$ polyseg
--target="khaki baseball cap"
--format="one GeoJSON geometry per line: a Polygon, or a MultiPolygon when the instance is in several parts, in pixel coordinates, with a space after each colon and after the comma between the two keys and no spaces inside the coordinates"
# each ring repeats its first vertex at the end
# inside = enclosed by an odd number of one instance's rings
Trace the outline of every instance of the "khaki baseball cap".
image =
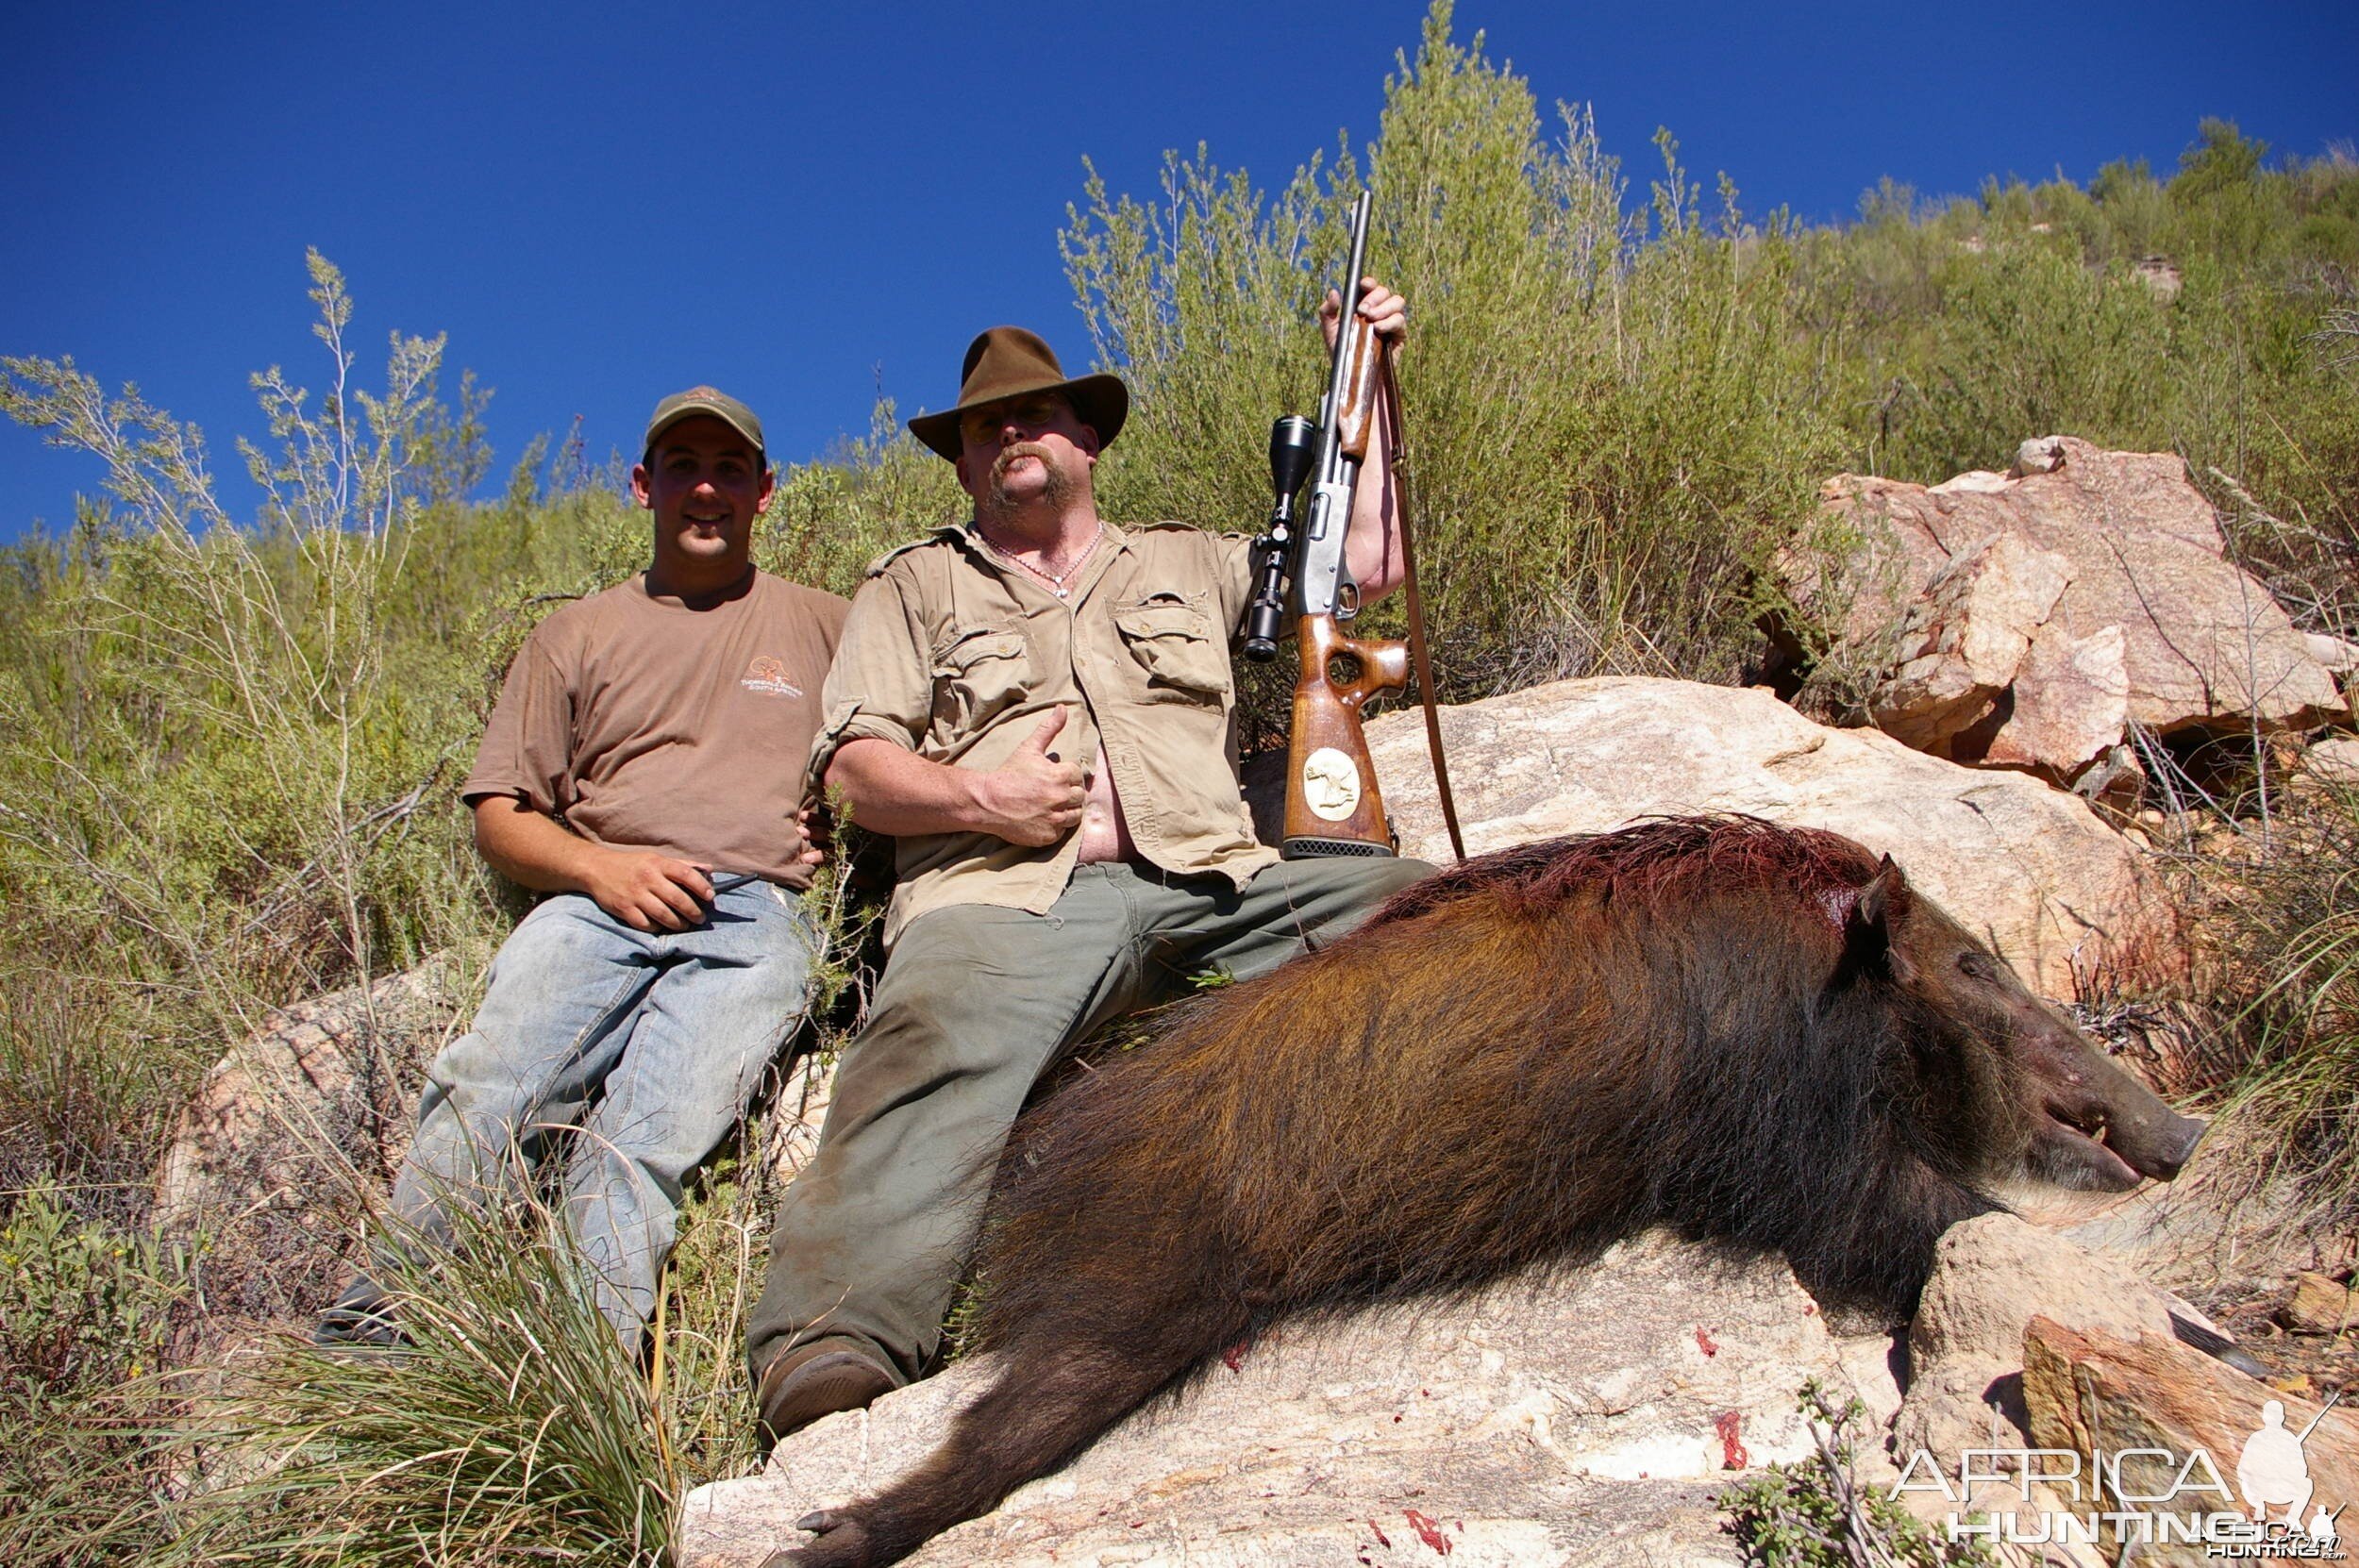
{"type": "Polygon", "coordinates": [[[759,455],[767,452],[760,421],[745,404],[710,386],[698,386],[665,397],[656,407],[646,429],[643,450],[652,452],[661,434],[683,419],[702,415],[717,418],[751,442],[759,455]]]}

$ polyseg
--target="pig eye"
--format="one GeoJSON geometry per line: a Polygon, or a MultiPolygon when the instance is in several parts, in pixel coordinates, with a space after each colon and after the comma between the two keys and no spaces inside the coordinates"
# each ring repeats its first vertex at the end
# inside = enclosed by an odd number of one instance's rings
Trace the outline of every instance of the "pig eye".
{"type": "Polygon", "coordinates": [[[1996,977],[1996,967],[1988,956],[1977,951],[1969,950],[1961,954],[1957,960],[1957,967],[1966,976],[1978,980],[1990,980],[1996,977]]]}

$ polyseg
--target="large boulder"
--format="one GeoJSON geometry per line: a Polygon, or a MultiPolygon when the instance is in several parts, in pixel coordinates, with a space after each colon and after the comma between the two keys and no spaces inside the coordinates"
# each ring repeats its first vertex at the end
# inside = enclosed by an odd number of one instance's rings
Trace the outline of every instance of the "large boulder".
{"type": "MultiPolygon", "coordinates": [[[[1648,678],[1619,677],[1561,682],[1444,710],[1442,721],[1454,791],[1470,855],[1552,835],[1606,830],[1649,815],[1724,810],[1840,832],[1899,861],[1915,883],[2003,953],[2036,991],[2068,999],[2095,976],[2159,982],[2178,976],[2183,964],[2173,907],[2147,858],[2074,797],[2019,774],[1971,770],[1918,753],[1874,730],[1837,730],[1815,723],[1768,692],[1648,678]]],[[[1440,861],[1449,859],[1420,716],[1398,711],[1368,726],[1370,748],[1403,852],[1440,861]]],[[[1258,810],[1269,808],[1267,787],[1254,791],[1258,810]]]]}
{"type": "MultiPolygon", "coordinates": [[[[1534,1275],[1466,1300],[1369,1311],[1327,1327],[1286,1327],[1211,1374],[1176,1403],[1132,1414],[1065,1469],[1019,1489],[995,1512],[946,1532],[909,1560],[913,1566],[1118,1562],[1209,1565],[1463,1564],[1616,1568],[1632,1562],[1739,1563],[1713,1502],[1732,1470],[1811,1454],[1795,1396],[1805,1377],[1863,1398],[1881,1420],[1898,1403],[1883,1334],[1838,1340],[1782,1262],[1739,1264],[1654,1234],[1613,1248],[1594,1265],[1564,1276],[1534,1275]]],[[[993,1376],[994,1362],[977,1358],[858,1411],[828,1418],[781,1444],[761,1475],[702,1487],[688,1496],[675,1550],[683,1568],[755,1568],[773,1547],[803,1539],[792,1526],[805,1512],[877,1489],[932,1450],[952,1413],[993,1376]]]]}
{"type": "Polygon", "coordinates": [[[264,1320],[301,1317],[331,1296],[348,1261],[347,1250],[373,1196],[382,1193],[408,1143],[410,1116],[425,1064],[458,1025],[470,985],[457,964],[437,958],[411,969],[277,1010],[212,1068],[178,1120],[156,1180],[153,1215],[160,1233],[205,1246],[207,1296],[213,1314],[264,1320]]]}
{"type": "Polygon", "coordinates": [[[2177,455],[2112,452],[2067,436],[2028,442],[2009,474],[1967,473],[1933,488],[1868,476],[1839,475],[1825,487],[1821,541],[1841,541],[1838,556],[1797,549],[1786,557],[1787,586],[1805,611],[1836,636],[1827,659],[1849,670],[1874,721],[1916,744],[1960,761],[2033,769],[2062,779],[2079,776],[2122,742],[2129,724],[2157,732],[2305,728],[2349,714],[2334,678],[2338,644],[2297,629],[2263,585],[2228,560],[2216,514],[2177,455]]]}
{"type": "MultiPolygon", "coordinates": [[[[448,957],[435,957],[410,969],[275,1011],[213,1067],[180,1115],[155,1180],[153,1217],[163,1236],[203,1248],[208,1315],[198,1343],[179,1347],[190,1359],[210,1354],[255,1324],[303,1320],[331,1298],[352,1268],[368,1216],[379,1209],[414,1131],[419,1090],[433,1054],[462,1026],[476,993],[476,975],[448,957]]],[[[831,1090],[832,1060],[807,1054],[781,1061],[779,1087],[770,1098],[763,1150],[787,1178],[810,1159],[831,1090]]]]}

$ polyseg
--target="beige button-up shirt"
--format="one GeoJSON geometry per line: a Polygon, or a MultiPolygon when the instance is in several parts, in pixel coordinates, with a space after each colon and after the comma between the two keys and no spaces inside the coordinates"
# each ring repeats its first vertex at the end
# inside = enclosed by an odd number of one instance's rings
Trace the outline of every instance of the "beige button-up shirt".
{"type": "MultiPolygon", "coordinates": [[[[1279,856],[1256,841],[1236,776],[1235,692],[1227,644],[1249,591],[1250,540],[1167,523],[1127,531],[1111,525],[1066,599],[991,556],[967,526],[947,527],[879,559],[856,596],[821,698],[825,720],[811,755],[810,778],[818,783],[843,742],[862,737],[885,740],[938,763],[987,772],[1003,764],[1052,708],[1064,707],[1067,720],[1053,748],[1065,758],[1093,760],[1101,745],[1134,842],[1142,858],[1173,874],[1221,874],[1240,888],[1279,856]]],[[[1078,831],[1052,846],[1026,847],[979,832],[900,837],[897,842],[898,883],[887,919],[888,943],[916,916],[956,903],[983,903],[1046,912],[1064,890],[1079,855],[1078,831]]]]}

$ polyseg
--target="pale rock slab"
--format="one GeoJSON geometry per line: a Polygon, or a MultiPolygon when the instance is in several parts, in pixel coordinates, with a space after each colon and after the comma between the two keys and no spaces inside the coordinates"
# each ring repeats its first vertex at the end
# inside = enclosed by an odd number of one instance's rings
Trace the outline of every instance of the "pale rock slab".
{"type": "Polygon", "coordinates": [[[2359,786],[2359,736],[2336,735],[2316,742],[2303,753],[2301,771],[2317,782],[2342,787],[2359,786]]]}
{"type": "Polygon", "coordinates": [[[2123,742],[2128,716],[2129,688],[2123,630],[2113,625],[2078,639],[2052,626],[2042,626],[2031,639],[2006,715],[1996,728],[1979,760],[1986,764],[2033,768],[2049,765],[2056,758],[2096,759],[2123,742]]]}
{"type": "MultiPolygon", "coordinates": [[[[1768,692],[1632,676],[1560,682],[1444,710],[1440,719],[1469,855],[1548,837],[1608,830],[1648,816],[1726,810],[1841,833],[1898,860],[1915,884],[1990,942],[2043,994],[2066,998],[2100,971],[2123,979],[2167,980],[2183,967],[2175,911],[2149,859],[2074,797],[2018,773],[1969,769],[1927,756],[1874,730],[1837,730],[1815,723],[1768,692]]],[[[1402,852],[1444,863],[1450,857],[1419,714],[1389,713],[1367,727],[1372,756],[1402,852]]],[[[1280,778],[1271,767],[1248,792],[1260,819],[1280,778]]]]}
{"type": "MultiPolygon", "coordinates": [[[[1063,1471],[1022,1487],[995,1513],[947,1531],[908,1560],[921,1568],[971,1564],[1282,1565],[1464,1563],[1613,1568],[1627,1564],[1731,1565],[1740,1560],[1714,1504],[1732,1458],[1717,1426],[1732,1411],[1745,1463],[1798,1459],[1811,1449],[1795,1397],[1810,1376],[1887,1411],[1898,1402],[1883,1335],[1838,1341],[1782,1261],[1736,1262],[1654,1234],[1614,1247],[1588,1268],[1522,1277],[1468,1300],[1367,1311],[1328,1326],[1285,1327],[1228,1366],[1219,1362],[1181,1399],[1126,1419],[1063,1471]]],[[[681,1568],[755,1568],[807,1510],[874,1490],[922,1458],[994,1370],[979,1358],[857,1411],[822,1421],[781,1446],[761,1475],[700,1488],[686,1499],[677,1550],[681,1568]]]]}
{"type": "Polygon", "coordinates": [[[1897,634],[1899,662],[1868,700],[1875,726],[1916,749],[1933,752],[1989,714],[2000,693],[2016,681],[2033,642],[2068,583],[2068,563],[2059,555],[2032,546],[2016,535],[2001,533],[1962,556],[1934,577],[1904,615],[1897,634]]]}
{"type": "Polygon", "coordinates": [[[2008,1213],[1993,1213],[1954,1226],[1943,1236],[1909,1336],[1909,1391],[1895,1424],[1895,1449],[1901,1455],[1922,1448],[1952,1467],[1961,1448],[2015,1445],[2029,1429],[2021,1392],[2025,1326],[2039,1314],[2076,1328],[2172,1335],[2171,1299],[2119,1262],[2008,1213]]]}

